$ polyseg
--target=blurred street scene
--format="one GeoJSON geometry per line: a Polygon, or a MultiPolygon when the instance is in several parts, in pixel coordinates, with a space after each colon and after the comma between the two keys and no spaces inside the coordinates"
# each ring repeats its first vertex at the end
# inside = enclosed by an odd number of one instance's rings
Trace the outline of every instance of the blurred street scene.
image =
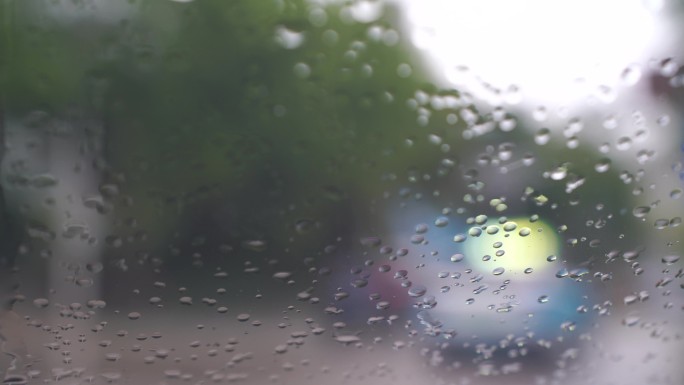
{"type": "Polygon", "coordinates": [[[684,4],[678,1],[545,1],[255,0],[3,0],[0,4],[0,138],[2,143],[0,229],[0,374],[6,384],[401,384],[674,385],[684,384],[684,291],[683,239],[684,123],[681,108],[684,102],[684,4]]]}

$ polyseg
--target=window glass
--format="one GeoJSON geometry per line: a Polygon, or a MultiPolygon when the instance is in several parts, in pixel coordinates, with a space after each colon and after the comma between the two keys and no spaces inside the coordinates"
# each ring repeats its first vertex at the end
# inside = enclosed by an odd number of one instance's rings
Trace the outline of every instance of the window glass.
{"type": "Polygon", "coordinates": [[[589,1],[235,0],[6,0],[0,3],[0,377],[7,384],[269,384],[681,384],[684,327],[683,200],[684,181],[682,3],[668,0],[589,1]]]}

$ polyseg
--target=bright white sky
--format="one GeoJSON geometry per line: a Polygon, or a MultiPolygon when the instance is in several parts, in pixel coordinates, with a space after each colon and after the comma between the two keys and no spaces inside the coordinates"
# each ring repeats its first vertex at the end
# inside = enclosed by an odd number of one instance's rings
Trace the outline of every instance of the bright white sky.
{"type": "MultiPolygon", "coordinates": [[[[659,56],[674,40],[663,10],[666,0],[385,0],[399,5],[407,23],[406,30],[413,44],[425,52],[440,86],[467,90],[476,97],[494,105],[521,103],[525,106],[570,107],[586,101],[592,95],[599,100],[610,102],[621,89],[638,81],[640,73],[645,72],[649,59],[663,60],[659,56]],[[621,76],[627,67],[632,69],[630,77],[621,76]],[[608,86],[612,91],[608,93],[599,91],[601,86],[608,86]]],[[[357,0],[348,10],[355,21],[369,23],[381,17],[383,5],[382,0],[357,0]]],[[[133,9],[98,0],[99,14],[116,19],[133,9]]],[[[80,13],[71,11],[68,2],[53,10],[66,18],[80,13]]],[[[316,5],[340,0],[308,0],[316,5]]],[[[173,0],[183,2],[192,0],[173,0]]]]}
{"type": "Polygon", "coordinates": [[[665,24],[659,14],[663,0],[397,0],[404,10],[413,43],[418,47],[425,50],[442,85],[468,89],[476,97],[495,103],[568,106],[586,100],[587,96],[598,93],[598,86],[621,87],[638,78],[638,74],[655,52],[659,41],[664,40],[665,24]],[[635,68],[630,79],[620,78],[628,66],[635,68]],[[486,83],[505,93],[498,96],[486,87],[486,83]],[[519,88],[520,92],[505,92],[513,87],[519,88]]]}

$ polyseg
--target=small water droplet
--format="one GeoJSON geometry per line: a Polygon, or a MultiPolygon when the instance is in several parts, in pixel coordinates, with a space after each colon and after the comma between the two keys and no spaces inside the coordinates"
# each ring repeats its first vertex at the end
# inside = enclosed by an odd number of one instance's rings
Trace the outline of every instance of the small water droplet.
{"type": "Polygon", "coordinates": [[[639,323],[640,319],[638,316],[626,316],[622,321],[623,325],[630,327],[637,325],[639,323]]]}
{"type": "Polygon", "coordinates": [[[533,119],[540,122],[546,120],[548,116],[548,113],[546,107],[542,106],[537,106],[533,111],[533,119]]]}
{"type": "Polygon", "coordinates": [[[397,67],[397,75],[402,78],[408,78],[412,73],[412,68],[409,64],[403,63],[397,67]]]}
{"type": "Polygon", "coordinates": [[[293,69],[293,71],[296,76],[303,79],[309,77],[311,73],[311,68],[308,64],[302,62],[296,63],[293,69]]]}
{"type": "Polygon", "coordinates": [[[413,244],[419,244],[423,242],[424,242],[425,238],[423,235],[417,234],[415,234],[410,237],[410,242],[413,244]]]}
{"type": "Polygon", "coordinates": [[[467,238],[468,237],[464,234],[458,234],[453,237],[454,242],[460,243],[464,242],[467,238]]]}
{"type": "MultiPolygon", "coordinates": [[[[304,33],[291,30],[281,26],[276,29],[275,37],[274,40],[281,46],[286,49],[294,49],[300,46],[304,41],[304,33]]],[[[180,0],[186,2],[192,0],[180,0]]]]}
{"type": "Polygon", "coordinates": [[[504,231],[509,232],[515,230],[517,227],[517,223],[513,222],[505,222],[503,226],[504,231]]]}
{"type": "Polygon", "coordinates": [[[663,256],[661,260],[664,263],[667,265],[671,265],[679,261],[680,260],[680,256],[678,255],[666,255],[668,256],[663,256]]]}
{"type": "Polygon", "coordinates": [[[596,163],[594,167],[595,169],[598,173],[602,173],[606,172],[610,169],[611,163],[612,163],[610,159],[606,158],[602,158],[596,163]]]}
{"type": "Polygon", "coordinates": [[[650,207],[646,206],[640,206],[633,209],[632,213],[635,217],[640,218],[645,217],[650,211],[650,207]]]}
{"type": "Polygon", "coordinates": [[[375,247],[380,246],[381,242],[382,242],[380,238],[376,237],[368,237],[360,239],[360,243],[364,246],[371,247],[375,247]]]}
{"type": "Polygon", "coordinates": [[[298,234],[306,234],[310,232],[313,229],[314,225],[313,221],[312,221],[308,219],[300,219],[302,220],[298,220],[295,224],[295,229],[298,234]]]}
{"type": "Polygon", "coordinates": [[[622,137],[620,138],[619,138],[616,144],[616,148],[621,151],[623,151],[627,150],[632,147],[632,142],[631,138],[627,137],[622,137]]]}
{"type": "Polygon", "coordinates": [[[555,276],[558,278],[563,278],[568,276],[569,274],[568,270],[566,268],[562,268],[556,272],[555,276]]]}
{"type": "Polygon", "coordinates": [[[35,298],[33,302],[34,306],[35,306],[39,308],[44,308],[48,306],[49,304],[49,300],[45,298],[37,298],[36,300],[35,298]]]}
{"type": "MultiPolygon", "coordinates": [[[[23,385],[28,383],[28,377],[24,375],[16,374],[7,374],[4,378],[2,383],[4,384],[11,385],[23,385]]],[[[61,379],[61,377],[57,379],[61,379]]]]}
{"type": "Polygon", "coordinates": [[[667,58],[663,60],[662,60],[660,64],[660,74],[665,77],[671,77],[675,75],[678,71],[679,70],[679,66],[676,61],[672,58],[667,58]]]}
{"type": "Polygon", "coordinates": [[[499,227],[497,226],[487,226],[486,231],[487,234],[492,235],[497,234],[499,231],[499,227]]]}
{"type": "Polygon", "coordinates": [[[291,272],[287,272],[283,271],[281,272],[277,272],[273,274],[273,278],[277,280],[284,281],[289,279],[292,275],[292,273],[291,272]]]}
{"type": "Polygon", "coordinates": [[[548,143],[550,139],[550,130],[547,128],[540,128],[535,135],[534,140],[537,145],[544,145],[548,143]]]}
{"type": "Polygon", "coordinates": [[[142,315],[138,312],[132,312],[128,313],[128,318],[131,320],[138,320],[141,316],[142,315]]]}
{"type": "Polygon", "coordinates": [[[482,234],[482,230],[478,227],[473,227],[469,229],[468,234],[469,235],[473,237],[478,237],[482,234]]]}
{"type": "Polygon", "coordinates": [[[242,243],[243,249],[259,252],[266,250],[267,246],[265,241],[261,240],[247,240],[242,243]]]}
{"type": "Polygon", "coordinates": [[[621,79],[627,86],[631,86],[636,84],[641,78],[642,74],[641,68],[637,64],[632,64],[624,69],[621,75],[621,79]]]}
{"type": "Polygon", "coordinates": [[[421,285],[416,285],[412,287],[408,290],[408,294],[412,297],[420,297],[424,295],[427,291],[426,287],[421,285]]]}
{"type": "Polygon", "coordinates": [[[636,295],[628,295],[624,297],[623,301],[625,305],[629,305],[634,303],[637,302],[638,298],[638,296],[636,295]]]}
{"type": "Polygon", "coordinates": [[[565,331],[574,331],[576,328],[576,323],[571,321],[566,321],[560,324],[561,329],[565,331]]]}
{"type": "Polygon", "coordinates": [[[663,229],[668,227],[670,222],[668,219],[657,219],[654,223],[654,227],[657,229],[663,229]]]}
{"type": "Polygon", "coordinates": [[[346,345],[358,342],[360,341],[360,337],[353,335],[342,335],[334,337],[336,338],[334,339],[338,342],[346,345]]]}
{"type": "Polygon", "coordinates": [[[567,175],[567,168],[564,166],[560,166],[550,171],[548,175],[552,180],[556,180],[556,181],[564,179],[567,175]]]}

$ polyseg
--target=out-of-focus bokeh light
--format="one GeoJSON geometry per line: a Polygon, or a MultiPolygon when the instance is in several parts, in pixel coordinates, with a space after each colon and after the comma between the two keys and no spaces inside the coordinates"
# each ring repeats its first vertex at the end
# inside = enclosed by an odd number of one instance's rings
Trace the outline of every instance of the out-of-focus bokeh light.
{"type": "MultiPolygon", "coordinates": [[[[477,269],[491,270],[493,266],[505,269],[508,273],[522,274],[528,269],[537,270],[549,267],[548,257],[560,253],[558,235],[552,226],[541,220],[532,221],[524,217],[511,218],[503,224],[490,220],[480,235],[476,237],[469,237],[468,241],[464,243],[465,254],[477,269]],[[497,257],[497,253],[503,254],[497,257]],[[494,235],[489,233],[495,231],[494,235]]],[[[481,228],[477,225],[475,229],[481,228]]]]}

